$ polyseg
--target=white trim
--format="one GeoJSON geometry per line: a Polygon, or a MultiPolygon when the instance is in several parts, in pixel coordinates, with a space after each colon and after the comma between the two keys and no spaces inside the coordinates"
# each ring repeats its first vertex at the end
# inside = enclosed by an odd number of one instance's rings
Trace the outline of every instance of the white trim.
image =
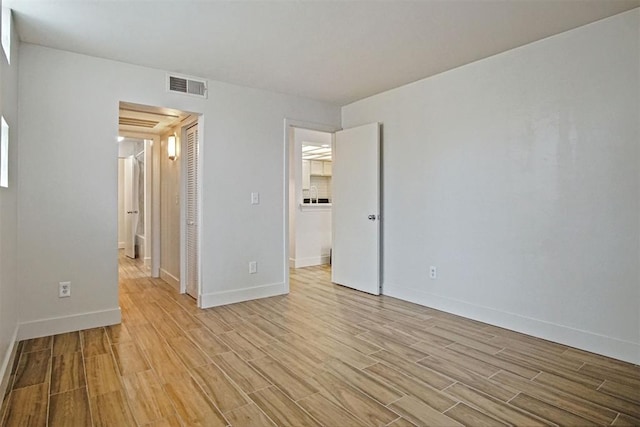
{"type": "Polygon", "coordinates": [[[285,118],[283,122],[284,132],[284,140],[283,155],[284,159],[283,188],[284,199],[283,202],[283,256],[282,260],[284,283],[284,294],[289,293],[290,285],[289,269],[291,260],[290,258],[289,243],[290,236],[289,229],[290,218],[289,217],[289,205],[290,201],[289,194],[290,162],[289,160],[290,152],[294,142],[290,140],[290,128],[294,127],[324,132],[333,133],[341,129],[339,126],[315,123],[285,118]]]}
{"type": "Polygon", "coordinates": [[[384,295],[390,296],[446,312],[540,338],[621,360],[626,362],[640,364],[640,344],[605,336],[574,328],[499,310],[444,297],[415,289],[409,289],[385,283],[384,288],[384,295]]]}
{"type": "Polygon", "coordinates": [[[118,249],[124,249],[125,247],[125,242],[118,242],[118,249]]]}
{"type": "Polygon", "coordinates": [[[311,257],[293,259],[293,264],[294,268],[300,268],[304,267],[321,265],[328,264],[330,260],[330,256],[328,254],[326,255],[311,257]]]}
{"type": "Polygon", "coordinates": [[[279,295],[287,294],[288,292],[284,283],[278,283],[274,284],[263,285],[255,287],[210,293],[201,295],[202,304],[201,308],[207,308],[235,303],[279,295]]]}
{"type": "Polygon", "coordinates": [[[0,396],[4,397],[9,381],[16,354],[17,346],[17,338],[19,329],[19,325],[17,325],[12,336],[8,347],[3,359],[2,365],[0,367],[0,396]]]}
{"type": "Polygon", "coordinates": [[[160,278],[179,291],[181,288],[180,284],[180,280],[172,274],[162,268],[160,268],[160,278]]]}
{"type": "Polygon", "coordinates": [[[331,211],[332,209],[332,203],[320,204],[316,204],[300,203],[299,206],[299,210],[302,211],[331,211]]]}
{"type": "Polygon", "coordinates": [[[97,311],[31,321],[19,324],[18,340],[22,340],[41,337],[63,333],[87,329],[117,324],[121,323],[121,311],[119,307],[114,309],[97,311]]]}

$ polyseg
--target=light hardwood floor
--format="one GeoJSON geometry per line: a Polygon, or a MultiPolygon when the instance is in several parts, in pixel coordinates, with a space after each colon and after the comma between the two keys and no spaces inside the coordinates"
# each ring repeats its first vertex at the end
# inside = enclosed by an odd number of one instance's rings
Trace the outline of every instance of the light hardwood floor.
{"type": "Polygon", "coordinates": [[[0,424],[8,426],[226,426],[380,426],[591,425],[640,425],[640,367],[387,297],[375,297],[330,284],[328,267],[313,267],[292,271],[290,295],[202,310],[197,309],[192,298],[178,294],[163,281],[146,278],[135,262],[121,257],[120,303],[123,315],[123,324],[19,342],[19,356],[12,370],[10,389],[3,401],[0,424]]]}

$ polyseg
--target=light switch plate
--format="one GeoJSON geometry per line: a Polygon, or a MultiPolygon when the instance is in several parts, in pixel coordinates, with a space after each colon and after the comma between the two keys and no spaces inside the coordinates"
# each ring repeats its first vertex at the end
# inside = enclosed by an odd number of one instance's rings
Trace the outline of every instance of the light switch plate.
{"type": "Polygon", "coordinates": [[[252,192],[251,195],[251,203],[252,205],[256,205],[260,203],[260,199],[259,194],[258,192],[252,192]]]}

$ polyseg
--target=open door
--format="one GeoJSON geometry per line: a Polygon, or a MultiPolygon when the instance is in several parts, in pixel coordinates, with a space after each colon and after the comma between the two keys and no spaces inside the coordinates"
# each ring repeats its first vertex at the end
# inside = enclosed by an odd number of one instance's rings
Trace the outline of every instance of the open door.
{"type": "Polygon", "coordinates": [[[380,294],[380,134],[378,123],[371,123],[363,126],[336,132],[333,150],[333,204],[332,221],[333,227],[332,282],[376,295],[380,294]]]}
{"type": "Polygon", "coordinates": [[[139,168],[137,160],[133,156],[129,156],[124,161],[124,186],[125,230],[125,241],[124,252],[127,257],[132,258],[136,258],[135,243],[139,212],[138,205],[139,201],[138,197],[139,173],[139,168]]]}

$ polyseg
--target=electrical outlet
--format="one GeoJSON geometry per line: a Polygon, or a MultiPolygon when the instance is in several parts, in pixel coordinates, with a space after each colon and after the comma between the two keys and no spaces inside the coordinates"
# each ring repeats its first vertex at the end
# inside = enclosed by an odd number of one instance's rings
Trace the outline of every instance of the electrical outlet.
{"type": "Polygon", "coordinates": [[[256,261],[253,261],[249,262],[249,273],[252,274],[256,274],[257,272],[257,263],[256,261]]]}
{"type": "Polygon", "coordinates": [[[437,270],[435,266],[430,266],[429,273],[430,278],[433,279],[437,279],[437,270]]]}
{"type": "Polygon", "coordinates": [[[251,195],[251,203],[252,205],[256,205],[260,203],[260,197],[258,192],[252,192],[251,195]]]}
{"type": "Polygon", "coordinates": [[[71,282],[59,282],[59,298],[63,298],[72,296],[71,295],[71,282]]]}

